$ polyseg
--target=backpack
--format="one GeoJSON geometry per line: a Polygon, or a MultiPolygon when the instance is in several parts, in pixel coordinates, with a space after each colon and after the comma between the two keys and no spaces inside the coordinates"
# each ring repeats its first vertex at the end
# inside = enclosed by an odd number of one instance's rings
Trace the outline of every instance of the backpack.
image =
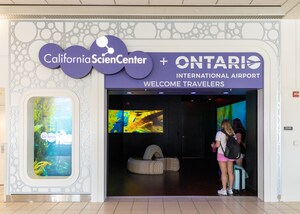
{"type": "Polygon", "coordinates": [[[220,131],[223,132],[227,137],[227,141],[225,151],[224,150],[221,143],[221,146],[223,153],[224,151],[224,156],[230,159],[239,159],[241,155],[240,146],[240,144],[239,144],[234,136],[235,135],[230,135],[223,129],[220,131]]]}

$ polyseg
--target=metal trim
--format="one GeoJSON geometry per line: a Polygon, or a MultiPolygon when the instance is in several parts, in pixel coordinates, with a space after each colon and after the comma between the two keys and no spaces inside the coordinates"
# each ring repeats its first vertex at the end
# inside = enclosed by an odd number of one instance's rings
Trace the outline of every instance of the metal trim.
{"type": "Polygon", "coordinates": [[[234,16],[235,15],[226,16],[222,15],[218,16],[188,16],[184,15],[180,16],[165,16],[161,15],[153,16],[143,15],[145,16],[137,15],[138,16],[130,15],[126,15],[122,16],[118,15],[20,15],[15,14],[11,15],[0,15],[2,18],[7,19],[13,20],[26,19],[58,19],[56,20],[66,19],[79,20],[77,19],[84,20],[88,20],[111,19],[118,19],[116,20],[129,19],[138,20],[155,19],[159,20],[161,19],[166,20],[191,19],[189,20],[205,19],[205,20],[209,19],[218,20],[222,19],[229,20],[233,19],[242,20],[250,20],[266,19],[271,20],[269,19],[274,19],[278,20],[283,18],[283,16],[276,15],[272,16],[267,15],[251,16],[242,16],[238,15],[234,16]]]}
{"type": "Polygon", "coordinates": [[[268,7],[264,6],[256,7],[237,7],[231,6],[215,7],[193,6],[180,6],[182,7],[174,6],[70,6],[72,5],[64,6],[57,6],[53,5],[45,7],[46,6],[30,6],[16,5],[14,6],[0,6],[0,13],[3,17],[14,18],[62,18],[66,19],[69,18],[113,18],[122,19],[131,18],[138,19],[148,19],[159,18],[170,19],[195,18],[199,19],[204,18],[216,18],[220,19],[227,18],[235,18],[239,17],[244,18],[261,18],[266,17],[270,18],[275,17],[283,17],[285,14],[280,7],[268,7]]]}
{"type": "Polygon", "coordinates": [[[14,195],[6,195],[6,202],[90,202],[91,200],[91,195],[29,195],[31,194],[26,195],[22,194],[23,195],[12,194],[14,195]]]}

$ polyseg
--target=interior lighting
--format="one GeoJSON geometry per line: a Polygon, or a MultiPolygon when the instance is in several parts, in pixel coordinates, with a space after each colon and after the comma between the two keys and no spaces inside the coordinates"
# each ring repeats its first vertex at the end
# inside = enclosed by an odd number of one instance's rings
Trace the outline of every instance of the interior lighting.
{"type": "Polygon", "coordinates": [[[191,94],[195,94],[197,93],[193,91],[192,93],[191,91],[191,94]]]}

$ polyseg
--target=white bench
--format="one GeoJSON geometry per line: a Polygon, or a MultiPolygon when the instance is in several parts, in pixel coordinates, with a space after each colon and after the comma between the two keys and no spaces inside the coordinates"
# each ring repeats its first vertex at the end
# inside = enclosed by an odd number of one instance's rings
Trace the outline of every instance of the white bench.
{"type": "Polygon", "coordinates": [[[179,159],[175,157],[174,158],[168,157],[164,158],[162,151],[160,147],[156,145],[151,145],[146,148],[144,155],[142,159],[136,158],[129,158],[127,162],[127,167],[128,171],[139,174],[163,174],[164,169],[165,170],[172,171],[177,171],[181,168],[180,167],[179,159]]]}

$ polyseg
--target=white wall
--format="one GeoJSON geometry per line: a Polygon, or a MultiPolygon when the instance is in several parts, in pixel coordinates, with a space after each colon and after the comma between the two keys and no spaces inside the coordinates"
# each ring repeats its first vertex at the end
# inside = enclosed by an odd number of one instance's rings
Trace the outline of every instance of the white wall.
{"type": "Polygon", "coordinates": [[[5,170],[5,161],[6,143],[6,135],[5,112],[5,106],[0,105],[0,185],[2,185],[4,184],[5,170]]]}
{"type": "MultiPolygon", "coordinates": [[[[278,111],[278,67],[280,23],[276,20],[245,20],[214,20],[208,21],[200,20],[169,20],[165,21],[143,20],[95,20],[91,21],[79,20],[48,20],[28,21],[16,20],[9,23],[11,29],[2,32],[10,32],[10,37],[12,41],[10,45],[11,73],[9,88],[9,136],[10,150],[8,180],[9,190],[8,194],[66,194],[92,194],[92,201],[103,201],[106,196],[105,187],[106,174],[105,169],[106,154],[105,139],[106,128],[104,124],[106,107],[105,94],[102,77],[95,75],[90,75],[80,80],[75,80],[68,77],[59,69],[52,70],[41,66],[38,60],[38,53],[41,46],[46,43],[53,42],[65,47],[73,45],[80,45],[88,48],[97,37],[104,34],[112,34],[124,39],[130,49],[146,51],[181,51],[190,46],[195,52],[208,50],[213,52],[224,51],[232,51],[257,52],[263,55],[266,70],[264,84],[265,88],[263,92],[264,98],[264,114],[260,120],[264,120],[264,134],[260,143],[264,148],[259,165],[259,178],[264,185],[259,186],[260,190],[259,197],[267,201],[276,201],[277,195],[277,153],[279,116],[278,111]],[[81,177],[72,185],[65,187],[48,186],[44,188],[37,188],[26,183],[20,176],[20,156],[27,154],[20,154],[21,131],[27,129],[20,122],[20,110],[27,103],[22,103],[21,97],[30,90],[42,89],[40,88],[51,90],[59,88],[69,90],[77,94],[80,102],[80,144],[81,154],[80,163],[81,177]],[[95,105],[98,99],[99,106],[95,105]],[[101,91],[96,93],[101,86],[101,91]]],[[[5,60],[8,60],[8,56],[4,56],[5,60]]]]}
{"type": "Polygon", "coordinates": [[[4,184],[5,170],[6,172],[5,161],[5,157],[7,145],[6,138],[7,131],[6,130],[5,97],[5,95],[8,83],[8,49],[9,41],[8,37],[9,33],[8,28],[8,20],[0,20],[0,75],[1,76],[0,81],[0,184],[4,184]]]}
{"type": "Polygon", "coordinates": [[[8,21],[6,20],[2,20],[0,19],[0,61],[0,77],[1,75],[0,82],[0,88],[6,88],[8,83],[8,46],[9,42],[8,35],[9,35],[8,30],[8,21]]]}
{"type": "Polygon", "coordinates": [[[300,116],[299,112],[300,108],[300,98],[296,98],[292,96],[293,91],[300,91],[300,20],[287,20],[282,22],[282,56],[281,69],[282,73],[281,77],[282,81],[282,121],[282,190],[282,201],[300,201],[300,168],[298,165],[300,162],[300,122],[300,116]],[[292,131],[283,130],[288,126],[293,127],[292,131]]]}

